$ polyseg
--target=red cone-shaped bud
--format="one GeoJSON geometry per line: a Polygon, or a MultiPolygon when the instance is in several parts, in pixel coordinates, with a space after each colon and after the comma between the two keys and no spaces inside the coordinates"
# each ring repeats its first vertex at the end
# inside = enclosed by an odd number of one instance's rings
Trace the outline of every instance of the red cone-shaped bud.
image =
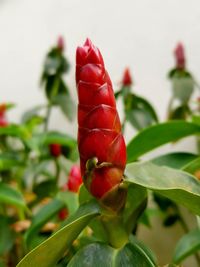
{"type": "Polygon", "coordinates": [[[63,51],[65,47],[64,38],[61,36],[59,36],[57,41],[57,45],[58,49],[61,49],[59,50],[63,51]]]}
{"type": "Polygon", "coordinates": [[[122,84],[124,86],[131,86],[132,84],[132,79],[129,68],[126,68],[123,75],[122,84]]]}
{"type": "Polygon", "coordinates": [[[79,189],[79,188],[83,181],[82,182],[82,178],[80,168],[78,165],[73,165],[71,169],[69,175],[67,185],[68,190],[72,192],[77,193],[79,189]]]}
{"type": "Polygon", "coordinates": [[[49,146],[50,152],[53,157],[59,157],[61,155],[62,151],[61,145],[59,144],[50,144],[49,146]]]}
{"type": "Polygon", "coordinates": [[[61,221],[66,219],[69,215],[69,212],[67,208],[64,208],[60,210],[58,214],[58,216],[61,221]]]}
{"type": "Polygon", "coordinates": [[[6,104],[0,104],[0,127],[6,127],[8,124],[6,117],[6,104]]]}
{"type": "Polygon", "coordinates": [[[82,177],[84,177],[84,182],[89,192],[97,198],[103,198],[107,193],[121,184],[126,162],[126,146],[121,131],[121,125],[117,111],[111,80],[105,68],[102,56],[98,48],[93,45],[91,41],[88,38],[83,46],[77,48],[76,57],[76,79],[79,103],[78,108],[78,122],[79,126],[78,135],[78,144],[80,159],[82,177]],[[97,165],[89,171],[86,165],[93,159],[97,159],[97,165]]]}
{"type": "Polygon", "coordinates": [[[185,55],[184,48],[182,43],[178,43],[174,51],[175,58],[176,62],[176,67],[179,69],[184,69],[185,67],[185,55]]]}

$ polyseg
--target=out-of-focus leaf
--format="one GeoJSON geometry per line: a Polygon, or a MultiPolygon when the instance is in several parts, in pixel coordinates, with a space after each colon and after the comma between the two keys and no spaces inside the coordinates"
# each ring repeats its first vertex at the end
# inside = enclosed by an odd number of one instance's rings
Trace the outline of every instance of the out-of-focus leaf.
{"type": "Polygon", "coordinates": [[[2,255],[9,251],[12,247],[14,243],[15,237],[14,233],[11,228],[9,223],[9,219],[0,215],[0,255],[2,255]]]}
{"type": "Polygon", "coordinates": [[[78,206],[78,195],[79,194],[68,191],[64,191],[66,192],[59,192],[57,196],[57,198],[63,201],[67,207],[67,208],[69,212],[69,214],[71,214],[75,212],[77,210],[78,206]]]}
{"type": "Polygon", "coordinates": [[[157,165],[162,166],[167,166],[172,168],[179,169],[183,168],[188,164],[192,163],[196,158],[197,160],[198,155],[190,153],[184,152],[174,152],[176,153],[171,153],[162,155],[155,158],[151,160],[151,162],[157,165]]]}
{"type": "Polygon", "coordinates": [[[54,97],[52,101],[54,105],[58,105],[61,109],[65,116],[71,121],[73,120],[74,116],[76,111],[75,106],[73,101],[68,93],[61,93],[63,94],[58,94],[54,97]]]}
{"type": "Polygon", "coordinates": [[[174,97],[178,99],[183,103],[187,103],[189,100],[192,94],[194,89],[194,85],[195,83],[193,78],[188,76],[189,77],[173,77],[172,80],[172,85],[174,97]]]}
{"type": "Polygon", "coordinates": [[[8,185],[2,182],[0,182],[0,202],[7,204],[10,204],[16,206],[20,208],[26,209],[26,204],[21,193],[15,189],[8,185]]]}
{"type": "Polygon", "coordinates": [[[188,233],[181,238],[178,242],[175,249],[173,257],[173,262],[177,264],[181,263],[184,259],[200,250],[200,229],[196,229],[188,233]]]}
{"type": "Polygon", "coordinates": [[[173,169],[166,167],[161,167],[148,162],[146,163],[138,164],[136,163],[128,164],[126,170],[127,182],[139,185],[146,188],[158,193],[163,196],[168,198],[178,204],[182,204],[190,210],[195,214],[200,215],[200,210],[199,206],[200,200],[200,182],[191,175],[185,172],[173,169]]]}
{"type": "Polygon", "coordinates": [[[136,129],[140,130],[157,122],[158,122],[158,119],[155,111],[151,104],[146,100],[143,98],[130,93],[126,96],[125,101],[125,107],[126,117],[130,122],[136,129]]]}
{"type": "Polygon", "coordinates": [[[179,106],[174,109],[170,110],[168,115],[168,119],[171,120],[186,120],[186,119],[190,113],[190,109],[188,105],[184,104],[184,105],[179,106]]]}
{"type": "Polygon", "coordinates": [[[55,196],[55,194],[56,194],[58,190],[57,183],[55,179],[49,179],[51,180],[46,180],[41,182],[41,183],[35,185],[33,189],[33,191],[37,196],[38,198],[51,197],[55,196]]]}
{"type": "Polygon", "coordinates": [[[22,123],[26,123],[32,119],[34,117],[38,117],[40,111],[46,107],[43,105],[37,105],[39,106],[34,106],[36,107],[29,109],[31,110],[28,110],[25,112],[24,113],[22,116],[21,121],[22,123]]]}
{"type": "Polygon", "coordinates": [[[197,171],[200,170],[200,157],[199,157],[195,159],[184,166],[183,165],[183,170],[192,174],[193,174],[197,171]]]}
{"type": "Polygon", "coordinates": [[[24,162],[22,162],[16,155],[9,153],[11,154],[5,153],[7,154],[4,153],[0,154],[0,171],[3,171],[8,170],[14,167],[21,166],[25,165],[24,164],[24,162]]]}
{"type": "Polygon", "coordinates": [[[32,248],[32,246],[31,241],[34,235],[38,233],[38,232],[41,228],[43,226],[56,214],[64,207],[65,207],[65,205],[63,201],[56,199],[53,200],[41,208],[34,216],[32,220],[32,223],[30,227],[26,233],[25,237],[27,246],[32,248]]]}
{"type": "Polygon", "coordinates": [[[30,267],[41,266],[42,262],[42,267],[46,267],[55,266],[58,261],[63,255],[66,250],[70,247],[72,243],[77,237],[80,233],[91,220],[92,219],[100,214],[100,207],[96,201],[92,201],[84,204],[80,206],[76,213],[69,217],[65,226],[33,250],[23,258],[21,262],[16,267],[30,267]]]}
{"type": "Polygon", "coordinates": [[[26,127],[22,125],[11,124],[5,127],[1,127],[0,130],[0,135],[6,135],[15,137],[19,138],[23,140],[29,139],[31,137],[31,133],[29,131],[26,127]]]}
{"type": "Polygon", "coordinates": [[[59,144],[63,146],[65,146],[72,150],[76,148],[77,144],[76,140],[70,136],[69,135],[54,131],[50,131],[46,133],[35,134],[28,142],[29,146],[33,149],[38,150],[43,146],[47,146],[50,144],[59,144]]]}
{"type": "Polygon", "coordinates": [[[188,136],[193,135],[200,133],[200,126],[197,125],[193,123],[182,121],[170,121],[172,122],[163,123],[152,126],[147,128],[143,130],[134,137],[129,143],[127,147],[128,161],[128,162],[132,162],[137,159],[141,156],[150,151],[160,146],[173,141],[177,141],[177,140],[188,136]]]}

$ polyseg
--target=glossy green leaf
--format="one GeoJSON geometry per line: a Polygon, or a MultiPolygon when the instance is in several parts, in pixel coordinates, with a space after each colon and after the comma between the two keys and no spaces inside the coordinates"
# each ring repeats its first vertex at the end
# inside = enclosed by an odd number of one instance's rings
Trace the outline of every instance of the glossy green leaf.
{"type": "Polygon", "coordinates": [[[153,163],[148,162],[140,164],[136,163],[128,164],[126,170],[127,180],[125,181],[139,185],[158,193],[161,195],[170,199],[178,204],[182,204],[194,213],[200,216],[200,209],[199,205],[200,201],[200,182],[191,175],[185,172],[166,167],[161,167],[153,164],[153,163]]]}
{"type": "Polygon", "coordinates": [[[199,156],[194,154],[185,152],[174,152],[176,153],[171,153],[162,155],[155,158],[151,160],[151,162],[157,165],[162,166],[167,166],[173,168],[179,169],[183,168],[188,164],[192,163],[192,162],[199,156]]]}
{"type": "Polygon", "coordinates": [[[77,237],[80,233],[91,220],[92,219],[100,214],[100,207],[96,201],[93,201],[86,203],[79,207],[75,214],[71,215],[67,220],[65,226],[33,250],[25,256],[22,260],[16,267],[30,267],[41,266],[41,262],[43,267],[54,267],[65,251],[70,247],[72,243],[77,237]]]}
{"type": "Polygon", "coordinates": [[[136,236],[132,235],[130,237],[130,242],[136,246],[137,246],[142,249],[149,258],[150,258],[152,262],[156,265],[157,260],[156,256],[152,250],[148,247],[141,241],[136,238],[136,236]]]}
{"type": "Polygon", "coordinates": [[[157,266],[152,260],[152,259],[144,249],[137,243],[129,243],[120,249],[115,249],[103,243],[94,243],[86,246],[77,252],[77,253],[72,259],[67,266],[70,267],[86,267],[90,266],[103,267],[119,267],[123,266],[130,267],[153,267],[157,266]]]}
{"type": "Polygon", "coordinates": [[[0,203],[10,204],[16,206],[20,208],[26,209],[26,204],[21,193],[12,187],[2,182],[0,182],[0,203]]]}
{"type": "Polygon", "coordinates": [[[184,259],[200,250],[200,229],[196,229],[188,233],[181,238],[178,242],[175,249],[173,257],[173,262],[179,264],[177,263],[181,263],[184,259]]]}
{"type": "Polygon", "coordinates": [[[128,162],[132,162],[139,158],[139,157],[152,150],[167,143],[175,141],[182,138],[200,133],[200,126],[197,125],[193,123],[182,121],[170,121],[172,122],[168,122],[155,125],[150,127],[143,130],[130,141],[127,147],[128,161],[128,162]]]}
{"type": "Polygon", "coordinates": [[[34,235],[38,233],[38,232],[41,228],[43,226],[56,214],[64,207],[65,207],[65,205],[63,201],[56,199],[54,199],[49,203],[42,207],[35,215],[32,219],[32,223],[30,227],[26,233],[25,237],[26,241],[28,247],[31,247],[31,241],[34,235]]]}

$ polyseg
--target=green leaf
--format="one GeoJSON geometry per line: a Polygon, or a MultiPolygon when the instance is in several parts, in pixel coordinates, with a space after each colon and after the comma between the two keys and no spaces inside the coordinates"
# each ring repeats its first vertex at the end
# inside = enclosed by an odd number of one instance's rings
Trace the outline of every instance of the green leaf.
{"type": "Polygon", "coordinates": [[[158,193],[163,196],[168,198],[178,204],[182,204],[194,213],[200,216],[200,210],[199,206],[200,200],[200,182],[191,175],[185,172],[173,169],[166,167],[161,167],[153,164],[149,162],[145,163],[139,164],[136,163],[128,164],[126,169],[127,181],[128,182],[136,184],[151,190],[158,193]]]}
{"type": "Polygon", "coordinates": [[[76,111],[75,106],[73,101],[68,93],[61,93],[63,94],[59,94],[54,97],[53,100],[52,99],[54,105],[58,105],[61,109],[61,110],[66,117],[71,121],[74,119],[75,111],[76,111]]]}
{"type": "Polygon", "coordinates": [[[78,194],[73,192],[67,191],[63,192],[59,192],[57,196],[57,198],[63,201],[67,207],[67,208],[69,212],[69,214],[71,214],[75,212],[77,210],[78,206],[78,194]]]}
{"type": "Polygon", "coordinates": [[[24,125],[19,125],[11,124],[5,127],[1,127],[0,130],[0,135],[6,135],[16,137],[22,140],[25,140],[30,138],[31,137],[31,133],[29,131],[24,125]]]}
{"type": "Polygon", "coordinates": [[[9,219],[0,215],[0,255],[2,255],[9,251],[12,247],[14,243],[15,237],[14,233],[11,229],[10,225],[9,224],[9,219]]]}
{"type": "Polygon", "coordinates": [[[54,179],[48,179],[50,180],[46,180],[34,185],[33,191],[37,196],[40,200],[41,199],[45,197],[52,197],[56,195],[54,194],[56,194],[58,190],[57,181],[54,179]]]}
{"type": "Polygon", "coordinates": [[[200,157],[199,157],[195,159],[184,166],[183,165],[183,170],[192,174],[193,174],[197,171],[200,170],[200,157]]]}
{"type": "Polygon", "coordinates": [[[137,247],[141,247],[142,250],[143,248],[143,250],[148,256],[155,265],[157,261],[157,260],[156,256],[150,248],[146,246],[143,242],[137,239],[136,236],[132,235],[130,237],[130,242],[133,244],[139,246],[137,247]]]}
{"type": "Polygon", "coordinates": [[[30,249],[31,245],[31,241],[34,235],[38,233],[38,232],[45,224],[46,223],[65,206],[64,202],[60,200],[56,199],[54,199],[49,203],[41,208],[35,215],[32,220],[32,223],[30,227],[26,233],[25,238],[27,245],[30,249]]]}
{"type": "Polygon", "coordinates": [[[91,201],[80,206],[76,213],[72,215],[68,218],[65,226],[29,253],[27,254],[17,266],[18,267],[30,267],[41,266],[41,262],[43,267],[54,267],[65,251],[70,247],[72,243],[92,219],[100,214],[100,207],[96,201],[91,201]]]}
{"type": "Polygon", "coordinates": [[[0,202],[7,204],[10,204],[16,206],[20,208],[26,209],[26,204],[21,193],[15,189],[8,185],[2,182],[0,182],[0,202]]]}
{"type": "Polygon", "coordinates": [[[178,99],[183,103],[184,103],[188,102],[193,92],[194,88],[194,80],[193,78],[188,76],[189,77],[173,77],[172,80],[173,93],[174,97],[178,99]]]}
{"type": "Polygon", "coordinates": [[[196,229],[188,233],[181,238],[178,242],[175,249],[173,257],[173,262],[178,264],[179,263],[183,261],[184,259],[200,250],[200,229],[196,229]]]}
{"type": "Polygon", "coordinates": [[[200,133],[200,126],[197,125],[193,123],[182,121],[170,121],[172,122],[168,122],[155,125],[150,127],[143,130],[130,141],[127,147],[128,161],[128,162],[132,162],[137,159],[137,158],[154,149],[160,146],[170,142],[176,141],[179,139],[192,135],[200,133]]]}
{"type": "Polygon", "coordinates": [[[184,104],[184,105],[179,106],[174,109],[169,110],[169,114],[168,116],[169,120],[186,120],[186,119],[190,113],[190,109],[188,105],[184,104]]]}
{"type": "Polygon", "coordinates": [[[158,119],[155,111],[151,104],[148,101],[141,97],[129,93],[125,98],[125,107],[126,117],[130,122],[136,129],[140,130],[155,123],[156,122],[158,122],[158,119]]]}
{"type": "Polygon", "coordinates": [[[162,155],[155,158],[151,160],[151,162],[157,165],[162,166],[167,166],[173,168],[179,169],[183,168],[188,164],[192,163],[198,156],[194,154],[185,152],[174,152],[176,153],[171,153],[162,155]]]}
{"type": "Polygon", "coordinates": [[[15,154],[7,153],[2,154],[4,153],[0,154],[0,171],[3,171],[8,170],[14,167],[21,166],[25,165],[24,164],[15,154]]]}
{"type": "Polygon", "coordinates": [[[76,146],[76,140],[70,136],[66,134],[61,133],[54,131],[49,131],[51,132],[43,133],[39,134],[34,136],[32,141],[39,146],[43,145],[47,145],[55,143],[66,146],[70,146],[68,147],[73,148],[76,146]]]}
{"type": "Polygon", "coordinates": [[[86,267],[91,266],[102,267],[119,267],[123,266],[130,267],[155,267],[156,265],[149,256],[143,248],[139,244],[133,243],[129,243],[125,245],[125,246],[118,250],[111,247],[103,243],[94,243],[86,246],[77,252],[77,253],[72,259],[67,266],[70,267],[86,267]]]}
{"type": "Polygon", "coordinates": [[[35,107],[25,111],[23,115],[22,116],[21,121],[22,123],[26,123],[32,119],[33,117],[37,117],[39,112],[46,107],[43,105],[38,105],[36,106],[35,107]]]}

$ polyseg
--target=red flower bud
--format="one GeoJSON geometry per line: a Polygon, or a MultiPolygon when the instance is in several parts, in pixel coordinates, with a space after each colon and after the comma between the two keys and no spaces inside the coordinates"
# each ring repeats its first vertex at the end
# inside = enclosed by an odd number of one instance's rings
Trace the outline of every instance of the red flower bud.
{"type": "Polygon", "coordinates": [[[64,50],[65,46],[64,40],[62,36],[59,36],[57,41],[57,45],[58,49],[60,49],[62,52],[64,50]]]}
{"type": "Polygon", "coordinates": [[[0,104],[0,127],[5,127],[9,124],[8,123],[6,119],[6,113],[5,115],[6,111],[6,104],[0,104]]]}
{"type": "Polygon", "coordinates": [[[113,188],[121,183],[126,162],[126,148],[124,139],[121,133],[121,126],[118,114],[116,109],[116,105],[111,80],[105,68],[102,56],[98,48],[93,45],[91,41],[88,38],[83,46],[77,48],[76,57],[76,78],[79,102],[78,109],[78,122],[79,126],[78,133],[78,146],[79,150],[82,176],[84,177],[84,182],[88,190],[97,198],[101,198],[113,188]],[[89,160],[94,159],[98,161],[96,166],[92,170],[86,169],[86,164],[89,160]]]}
{"type": "Polygon", "coordinates": [[[69,213],[67,208],[64,208],[60,210],[58,214],[58,216],[60,220],[64,220],[68,217],[69,213]]]}
{"type": "Polygon", "coordinates": [[[182,44],[183,43],[178,43],[174,51],[175,58],[176,62],[176,67],[179,69],[184,69],[185,67],[185,57],[184,48],[182,44]]]}
{"type": "Polygon", "coordinates": [[[73,165],[71,169],[69,175],[67,185],[68,190],[72,192],[77,193],[79,189],[79,188],[83,181],[82,182],[82,178],[80,168],[78,165],[73,165]]]}
{"type": "Polygon", "coordinates": [[[132,84],[132,79],[129,68],[126,68],[123,75],[122,84],[124,86],[131,86],[132,84]]]}
{"type": "Polygon", "coordinates": [[[59,157],[60,156],[62,151],[61,146],[60,144],[50,144],[49,146],[50,152],[53,157],[59,157]]]}

